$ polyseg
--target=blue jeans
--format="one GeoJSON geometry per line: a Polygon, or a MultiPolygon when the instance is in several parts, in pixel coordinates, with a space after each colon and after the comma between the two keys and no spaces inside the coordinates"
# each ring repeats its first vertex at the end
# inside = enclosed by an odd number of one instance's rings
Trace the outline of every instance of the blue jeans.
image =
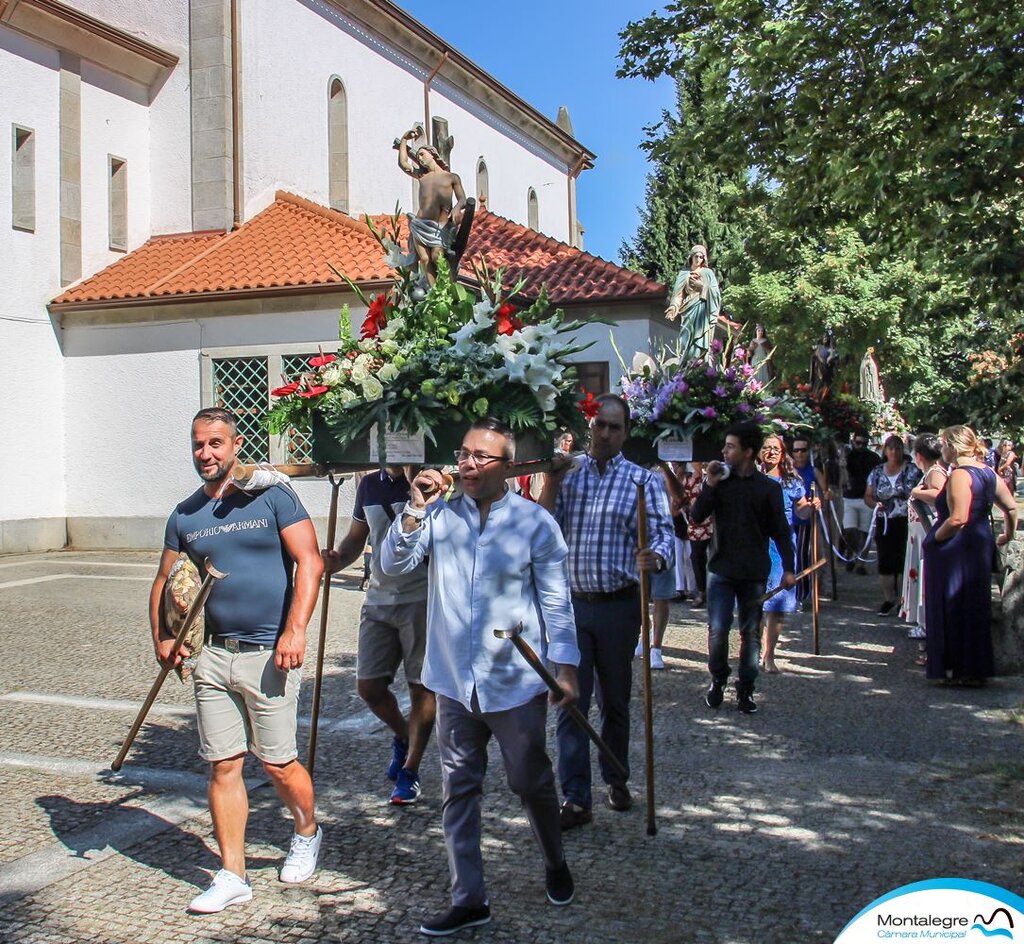
{"type": "Polygon", "coordinates": [[[729,637],[735,607],[739,609],[740,653],[737,690],[752,692],[759,671],[761,606],[760,597],[765,593],[765,580],[734,580],[709,572],[707,582],[707,603],[709,626],[709,671],[713,678],[724,684],[730,673],[728,657],[729,637]]]}
{"type": "MultiPolygon", "coordinates": [[[[603,602],[587,602],[574,597],[573,606],[581,658],[578,670],[579,698],[577,707],[586,716],[589,710],[592,695],[596,694],[600,715],[599,733],[613,753],[629,771],[630,702],[633,672],[633,655],[639,637],[641,617],[639,596],[631,599],[603,602]]],[[[558,774],[564,798],[587,809],[592,806],[590,740],[587,734],[567,712],[559,710],[557,722],[558,774]]],[[[599,753],[599,766],[605,784],[625,785],[625,781],[599,753]]]]}

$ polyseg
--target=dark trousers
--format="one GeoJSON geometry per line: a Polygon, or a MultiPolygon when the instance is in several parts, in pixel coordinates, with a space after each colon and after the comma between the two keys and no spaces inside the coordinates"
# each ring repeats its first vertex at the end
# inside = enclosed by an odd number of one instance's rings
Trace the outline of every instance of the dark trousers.
{"type": "Polygon", "coordinates": [[[690,540],[691,560],[697,589],[701,594],[706,594],[707,586],[707,563],[710,538],[699,541],[690,540]]]}
{"type": "Polygon", "coordinates": [[[761,596],[765,593],[765,580],[733,580],[713,573],[709,575],[707,601],[709,628],[709,672],[714,679],[724,684],[730,673],[728,657],[729,639],[734,610],[739,609],[740,648],[737,690],[752,692],[759,670],[760,646],[760,627],[762,612],[761,596]]]}
{"type": "MultiPolygon", "coordinates": [[[[629,771],[629,707],[632,685],[632,662],[640,631],[640,602],[638,596],[630,599],[601,602],[587,602],[575,597],[573,603],[580,657],[578,676],[580,694],[578,708],[586,716],[589,711],[591,697],[595,692],[600,715],[599,732],[612,752],[629,771]]],[[[558,772],[563,795],[566,800],[588,809],[592,806],[591,782],[590,741],[585,731],[565,712],[560,709],[557,722],[558,772]]],[[[626,781],[599,756],[601,774],[605,783],[623,785],[626,781]]]]}
{"type": "Polygon", "coordinates": [[[474,694],[472,711],[459,702],[442,695],[437,695],[437,737],[442,767],[443,787],[442,822],[452,883],[452,904],[475,908],[487,903],[481,848],[481,813],[483,785],[487,767],[487,746],[492,734],[499,744],[509,787],[521,799],[547,868],[558,868],[564,861],[557,794],[551,762],[546,751],[546,718],[547,696],[542,694],[519,706],[504,711],[481,712],[474,694]]]}

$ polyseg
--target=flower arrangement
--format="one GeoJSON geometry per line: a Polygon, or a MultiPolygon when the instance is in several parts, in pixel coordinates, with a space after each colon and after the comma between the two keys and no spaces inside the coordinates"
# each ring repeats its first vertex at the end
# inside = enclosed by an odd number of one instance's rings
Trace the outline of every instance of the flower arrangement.
{"type": "Polygon", "coordinates": [[[854,434],[867,432],[871,426],[873,414],[868,403],[857,396],[843,390],[828,389],[822,397],[814,395],[810,384],[795,380],[782,382],[779,388],[788,401],[801,404],[807,418],[805,422],[810,436],[817,441],[826,441],[836,438],[844,441],[854,434]]]}
{"type": "Polygon", "coordinates": [[[877,406],[871,425],[870,433],[876,441],[882,441],[888,436],[893,434],[904,437],[910,432],[910,428],[893,398],[891,398],[877,406]]]}
{"type": "Polygon", "coordinates": [[[764,384],[757,379],[743,347],[714,340],[711,345],[712,360],[688,356],[677,349],[667,351],[657,360],[645,354],[636,354],[629,368],[624,367],[621,389],[630,408],[633,437],[658,441],[668,438],[689,439],[701,435],[713,438],[720,443],[730,425],[741,420],[755,421],[767,432],[784,432],[809,423],[810,417],[804,405],[792,398],[770,394],[764,384]]]}
{"type": "MultiPolygon", "coordinates": [[[[436,282],[425,294],[417,288],[418,270],[399,267],[388,290],[369,300],[352,281],[345,279],[367,309],[358,338],[353,335],[348,306],[340,313],[338,350],[311,358],[307,372],[271,392],[276,401],[268,415],[267,426],[272,433],[311,426],[314,418],[323,419],[339,442],[350,443],[377,427],[380,461],[385,461],[385,432],[421,433],[434,442],[434,431],[444,424],[467,423],[492,415],[518,431],[529,429],[551,433],[562,427],[583,431],[586,405],[570,357],[590,346],[577,344],[572,337],[582,324],[566,320],[561,310],[550,312],[545,290],[531,306],[521,309],[513,301],[523,285],[504,286],[504,270],[490,271],[484,262],[474,268],[482,291],[479,299],[453,279],[442,257],[438,260],[436,282]]],[[[370,228],[390,260],[399,238],[397,213],[388,232],[370,228]]]]}

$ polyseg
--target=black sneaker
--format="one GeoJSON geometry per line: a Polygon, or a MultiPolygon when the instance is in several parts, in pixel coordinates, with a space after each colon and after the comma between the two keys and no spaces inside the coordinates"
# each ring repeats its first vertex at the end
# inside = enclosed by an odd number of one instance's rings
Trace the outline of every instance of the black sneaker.
{"type": "Polygon", "coordinates": [[[888,616],[894,608],[896,604],[892,601],[884,601],[880,606],[876,615],[883,616],[888,616]]]}
{"type": "Polygon", "coordinates": [[[491,913],[488,905],[476,907],[453,906],[445,913],[422,923],[420,927],[420,933],[434,937],[448,936],[464,929],[488,924],[491,920],[491,913]]]}
{"type": "Polygon", "coordinates": [[[737,691],[737,707],[739,711],[748,714],[756,713],[758,709],[753,697],[753,692],[749,691],[737,691]]]}
{"type": "Polygon", "coordinates": [[[723,691],[723,683],[717,680],[713,680],[706,693],[704,700],[707,707],[712,709],[716,709],[720,707],[723,701],[724,696],[723,691]]]}
{"type": "Polygon", "coordinates": [[[613,784],[608,787],[607,803],[612,810],[622,812],[627,811],[633,807],[633,800],[628,787],[624,784],[621,785],[613,784]]]}
{"type": "Polygon", "coordinates": [[[573,879],[567,863],[563,860],[562,865],[556,869],[546,868],[546,891],[548,900],[555,906],[567,906],[573,901],[575,892],[573,879]]]}
{"type": "Polygon", "coordinates": [[[560,824],[563,831],[591,823],[593,819],[593,815],[591,809],[584,807],[569,800],[565,800],[560,809],[560,824]]]}

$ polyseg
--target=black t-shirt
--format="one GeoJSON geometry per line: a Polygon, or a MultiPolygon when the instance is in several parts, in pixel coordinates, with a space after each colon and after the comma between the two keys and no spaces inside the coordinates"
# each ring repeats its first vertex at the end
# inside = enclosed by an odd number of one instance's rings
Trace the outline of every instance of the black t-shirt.
{"type": "Polygon", "coordinates": [[[884,460],[869,448],[853,448],[847,456],[847,483],[844,489],[844,498],[863,499],[866,491],[868,477],[872,469],[884,460]]]}

